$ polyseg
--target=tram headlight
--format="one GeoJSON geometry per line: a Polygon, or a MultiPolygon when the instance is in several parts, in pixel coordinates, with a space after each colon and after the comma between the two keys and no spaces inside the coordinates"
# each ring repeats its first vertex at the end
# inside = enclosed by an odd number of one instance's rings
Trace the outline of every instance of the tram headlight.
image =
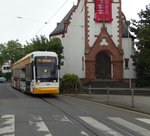
{"type": "Polygon", "coordinates": [[[54,83],[56,83],[56,80],[53,80],[54,83]]]}
{"type": "Polygon", "coordinates": [[[40,83],[40,80],[36,81],[39,83],[40,83]]]}
{"type": "Polygon", "coordinates": [[[40,81],[41,80],[37,80],[36,84],[39,85],[40,81]]]}

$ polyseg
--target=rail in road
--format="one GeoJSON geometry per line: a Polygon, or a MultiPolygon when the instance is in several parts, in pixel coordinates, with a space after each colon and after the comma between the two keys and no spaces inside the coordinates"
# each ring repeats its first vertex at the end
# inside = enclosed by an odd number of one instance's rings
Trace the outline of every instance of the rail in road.
{"type": "MultiPolygon", "coordinates": [[[[63,113],[63,115],[56,114],[54,115],[48,115],[52,117],[48,120],[55,124],[65,124],[67,130],[64,131],[69,131],[67,127],[70,126],[70,127],[75,129],[77,131],[73,132],[69,132],[71,134],[70,135],[79,136],[101,136],[105,135],[112,136],[146,136],[150,135],[150,128],[149,130],[150,122],[150,118],[142,117],[133,117],[132,119],[128,120],[127,119],[114,116],[110,116],[105,119],[101,118],[96,118],[92,115],[88,115],[82,114],[78,116],[75,116],[71,111],[69,112],[63,108],[60,104],[65,102],[60,100],[56,97],[52,98],[54,99],[41,98],[39,98],[48,104],[49,104],[63,113]],[[143,124],[147,124],[148,127],[143,127],[142,123],[143,124]],[[136,125],[139,123],[140,125],[136,125]]],[[[31,115],[27,115],[28,120],[27,123],[32,130],[32,132],[33,136],[35,134],[41,136],[55,136],[55,134],[53,130],[53,125],[51,125],[51,127],[47,125],[47,119],[44,119],[44,117],[38,114],[29,114],[31,115]]],[[[13,114],[2,114],[0,120],[0,135],[8,135],[15,136],[15,131],[16,127],[15,123],[17,120],[17,116],[13,114]]],[[[59,131],[59,127],[55,127],[56,131],[59,131]]],[[[57,132],[56,135],[57,136],[57,132]]]]}
{"type": "Polygon", "coordinates": [[[61,95],[44,96],[46,95],[34,96],[26,95],[16,90],[15,90],[8,86],[0,87],[0,93],[3,92],[5,97],[1,97],[0,102],[0,135],[4,136],[150,136],[150,116],[143,114],[136,113],[124,110],[109,106],[102,105],[98,103],[81,100],[67,96],[61,95]]]}
{"type": "MultiPolygon", "coordinates": [[[[68,132],[68,134],[75,136],[106,136],[104,135],[113,136],[148,136],[150,135],[150,131],[149,128],[146,128],[141,125],[142,126],[140,126],[136,124],[131,121],[126,120],[118,117],[108,117],[107,120],[108,121],[96,119],[94,117],[90,116],[78,116],[78,119],[74,118],[72,118],[65,116],[56,115],[52,117],[56,122],[67,124],[66,127],[65,134],[68,130],[69,131],[67,127],[68,125],[73,127],[73,125],[75,129],[75,124],[79,124],[77,125],[81,128],[78,130],[75,131],[77,132],[68,132]],[[118,125],[120,125],[123,127],[118,127],[118,125]],[[112,122],[116,124],[116,125],[112,124],[112,122]],[[121,128],[124,127],[124,129],[121,128]]],[[[31,114],[33,115],[29,115],[28,126],[32,131],[33,136],[34,136],[34,132],[36,135],[49,136],[55,136],[54,132],[56,135],[57,136],[59,135],[56,133],[60,129],[56,127],[55,130],[56,132],[52,131],[51,133],[51,129],[55,129],[52,127],[50,129],[50,127],[46,125],[46,123],[47,121],[39,115],[35,114],[31,114]]],[[[0,122],[1,120],[0,126],[0,135],[5,136],[15,136],[15,131],[16,127],[15,123],[18,117],[13,114],[3,114],[5,115],[1,115],[0,122]]],[[[149,127],[150,123],[150,119],[148,118],[134,118],[134,119],[142,124],[147,124],[149,127]]],[[[23,132],[20,131],[20,135],[23,135],[23,132]]]]}

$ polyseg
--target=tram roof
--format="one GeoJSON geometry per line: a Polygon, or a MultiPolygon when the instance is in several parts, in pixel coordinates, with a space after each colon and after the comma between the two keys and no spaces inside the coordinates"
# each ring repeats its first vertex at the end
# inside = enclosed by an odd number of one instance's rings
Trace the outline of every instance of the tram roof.
{"type": "Polygon", "coordinates": [[[20,64],[18,63],[21,62],[32,57],[37,56],[52,56],[57,57],[57,54],[55,52],[47,51],[35,51],[33,52],[32,52],[28,54],[21,59],[14,63],[13,66],[20,64]]]}

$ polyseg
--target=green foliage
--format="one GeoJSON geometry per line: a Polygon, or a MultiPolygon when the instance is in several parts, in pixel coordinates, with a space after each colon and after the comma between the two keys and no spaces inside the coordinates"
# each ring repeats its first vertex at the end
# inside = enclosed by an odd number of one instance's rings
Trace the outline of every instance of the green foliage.
{"type": "Polygon", "coordinates": [[[63,47],[60,39],[58,38],[53,38],[52,40],[51,38],[50,45],[50,49],[55,52],[57,53],[59,60],[59,64],[61,64],[61,60],[64,58],[63,53],[63,47]]]}
{"type": "Polygon", "coordinates": [[[0,44],[0,54],[1,52],[0,57],[1,61],[0,62],[1,66],[4,62],[9,62],[13,63],[19,59],[24,56],[24,50],[22,46],[18,41],[19,40],[13,41],[15,40],[10,40],[12,41],[9,41],[5,44],[0,44]]]}
{"type": "Polygon", "coordinates": [[[60,39],[58,38],[54,38],[50,40],[49,40],[44,36],[41,35],[40,37],[36,36],[36,37],[32,39],[30,43],[27,42],[27,45],[22,46],[18,41],[19,40],[14,41],[14,40],[9,41],[5,44],[0,44],[0,65],[3,65],[5,61],[6,62],[11,62],[11,64],[12,64],[20,59],[27,54],[28,54],[34,51],[52,51],[57,53],[59,60],[59,65],[61,64],[61,60],[64,58],[63,53],[63,47],[60,39]]]}
{"type": "Polygon", "coordinates": [[[135,35],[136,37],[138,35],[139,31],[143,28],[147,26],[149,26],[150,22],[150,4],[148,5],[146,5],[146,9],[145,10],[141,10],[141,11],[142,12],[138,13],[139,19],[138,21],[134,19],[131,20],[132,22],[131,21],[132,25],[131,24],[130,29],[135,35]]]}
{"type": "Polygon", "coordinates": [[[81,86],[81,83],[79,77],[77,75],[73,74],[65,73],[67,74],[64,74],[63,78],[61,80],[60,85],[62,89],[62,91],[67,91],[65,90],[69,91],[68,90],[71,92],[75,90],[76,86],[79,87],[81,86]]]}
{"type": "Polygon", "coordinates": [[[34,37],[31,41],[31,43],[27,43],[27,46],[25,46],[25,52],[26,54],[30,53],[34,51],[52,51],[56,53],[57,53],[59,60],[59,64],[61,63],[61,59],[63,59],[64,58],[63,53],[63,47],[60,39],[58,38],[54,38],[49,41],[45,36],[40,36],[39,38],[37,35],[35,39],[34,37]]]}
{"type": "Polygon", "coordinates": [[[0,64],[1,66],[4,62],[4,58],[2,53],[5,48],[5,45],[4,44],[0,44],[0,64]]]}
{"type": "Polygon", "coordinates": [[[137,53],[136,56],[135,64],[136,68],[137,86],[140,87],[150,87],[150,49],[147,49],[145,48],[141,50],[140,53],[137,53]]]}
{"type": "Polygon", "coordinates": [[[130,27],[131,30],[136,36],[137,41],[136,44],[138,50],[135,55],[135,64],[136,68],[137,86],[140,87],[150,87],[150,4],[148,5],[147,5],[145,10],[141,10],[140,14],[139,12],[138,14],[140,19],[139,21],[133,20],[132,21],[132,27],[130,27]]]}
{"type": "Polygon", "coordinates": [[[4,77],[8,80],[7,81],[11,80],[11,73],[2,73],[0,70],[0,77],[4,77]]]}
{"type": "Polygon", "coordinates": [[[46,37],[41,35],[40,37],[36,36],[35,38],[31,39],[31,41],[29,44],[28,41],[26,47],[25,45],[25,50],[26,54],[30,53],[34,51],[50,51],[50,47],[49,49],[50,45],[50,42],[46,37]]]}

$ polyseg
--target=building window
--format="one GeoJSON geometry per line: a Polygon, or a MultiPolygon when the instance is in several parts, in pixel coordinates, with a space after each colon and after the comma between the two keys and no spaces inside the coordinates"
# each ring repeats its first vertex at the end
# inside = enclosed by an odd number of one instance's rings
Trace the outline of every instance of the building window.
{"type": "Polygon", "coordinates": [[[129,69],[129,59],[127,57],[125,60],[124,58],[125,68],[125,69],[129,69]]]}
{"type": "Polygon", "coordinates": [[[4,67],[4,70],[10,70],[12,68],[8,66],[9,67],[4,67]]]}

